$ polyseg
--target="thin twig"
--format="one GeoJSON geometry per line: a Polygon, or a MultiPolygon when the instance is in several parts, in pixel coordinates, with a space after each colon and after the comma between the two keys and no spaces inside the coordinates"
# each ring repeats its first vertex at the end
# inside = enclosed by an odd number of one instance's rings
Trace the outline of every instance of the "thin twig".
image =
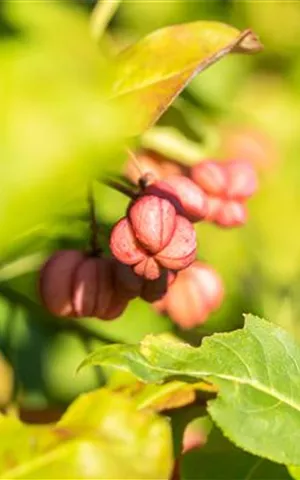
{"type": "Polygon", "coordinates": [[[93,255],[97,255],[101,252],[101,248],[99,247],[98,240],[98,230],[96,212],[94,197],[93,193],[92,182],[89,186],[88,195],[89,212],[90,218],[90,230],[91,234],[90,239],[90,244],[91,250],[93,255]]]}
{"type": "Polygon", "coordinates": [[[111,179],[103,179],[100,181],[106,185],[122,193],[132,199],[136,198],[136,193],[131,189],[122,184],[111,179]]]}

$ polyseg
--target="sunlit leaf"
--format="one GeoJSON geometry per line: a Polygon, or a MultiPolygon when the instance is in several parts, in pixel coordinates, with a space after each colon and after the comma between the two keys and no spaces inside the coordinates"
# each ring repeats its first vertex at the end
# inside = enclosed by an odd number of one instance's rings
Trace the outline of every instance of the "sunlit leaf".
{"type": "Polygon", "coordinates": [[[170,430],[166,420],[148,412],[138,412],[133,402],[121,395],[104,390],[100,390],[79,397],[69,409],[57,425],[43,426],[38,427],[25,425],[13,418],[1,418],[0,423],[0,464],[1,478],[21,478],[32,479],[47,478],[51,479],[82,478],[114,479],[118,478],[136,480],[153,478],[168,479],[172,462],[170,430]]]}
{"type": "Polygon", "coordinates": [[[300,465],[300,446],[297,440],[300,429],[300,385],[299,381],[300,363],[300,347],[287,332],[272,324],[253,316],[247,315],[244,329],[230,333],[216,334],[203,340],[202,347],[194,348],[187,344],[170,341],[162,337],[149,336],[138,346],[117,346],[105,347],[92,354],[85,360],[84,365],[108,365],[131,372],[144,382],[162,382],[174,377],[181,377],[201,378],[211,382],[219,388],[217,398],[208,402],[208,410],[213,420],[234,443],[253,454],[259,455],[277,462],[292,465],[300,465]]]}
{"type": "Polygon", "coordinates": [[[204,22],[201,21],[167,27],[154,32],[120,53],[117,58],[116,81],[113,86],[113,97],[128,105],[135,105],[134,113],[131,117],[129,126],[131,134],[136,135],[141,133],[156,121],[186,85],[194,76],[232,51],[251,53],[260,50],[261,45],[255,35],[250,31],[241,32],[230,26],[216,22],[204,22]]]}

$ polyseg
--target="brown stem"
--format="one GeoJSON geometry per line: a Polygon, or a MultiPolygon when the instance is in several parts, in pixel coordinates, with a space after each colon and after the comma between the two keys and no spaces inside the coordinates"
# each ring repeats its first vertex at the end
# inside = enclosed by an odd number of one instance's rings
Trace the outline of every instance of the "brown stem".
{"type": "Polygon", "coordinates": [[[147,172],[141,176],[138,183],[141,190],[144,190],[155,181],[155,177],[152,172],[147,172]]]}
{"type": "Polygon", "coordinates": [[[88,192],[88,199],[90,218],[90,246],[92,254],[95,255],[99,254],[101,252],[101,248],[99,247],[98,240],[98,231],[96,213],[95,203],[93,193],[92,184],[90,184],[88,192]]]}
{"type": "Polygon", "coordinates": [[[133,190],[118,182],[110,179],[102,179],[102,182],[106,185],[122,193],[130,198],[134,199],[137,195],[133,190]]]}
{"type": "Polygon", "coordinates": [[[174,463],[173,468],[170,479],[168,480],[180,480],[180,457],[176,459],[175,459],[174,463]]]}

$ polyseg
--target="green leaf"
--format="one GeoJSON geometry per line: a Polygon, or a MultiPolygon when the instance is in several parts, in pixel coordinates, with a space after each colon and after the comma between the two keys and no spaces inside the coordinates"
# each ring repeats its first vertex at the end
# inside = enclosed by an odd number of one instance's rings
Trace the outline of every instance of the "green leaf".
{"type": "Polygon", "coordinates": [[[197,480],[218,480],[222,479],[247,480],[275,480],[284,480],[291,479],[285,467],[247,453],[237,448],[222,436],[219,430],[215,428],[209,435],[207,443],[202,448],[191,451],[184,455],[181,464],[181,476],[182,480],[187,480],[197,478],[197,480]]]}
{"type": "Polygon", "coordinates": [[[247,315],[244,329],[229,333],[217,334],[205,339],[201,347],[194,348],[186,344],[169,341],[162,337],[147,336],[140,346],[119,346],[105,347],[89,356],[82,365],[110,365],[120,369],[130,371],[145,382],[160,382],[175,377],[201,378],[211,382],[218,387],[219,393],[215,399],[208,402],[208,410],[213,420],[234,443],[251,453],[265,457],[276,462],[292,465],[300,465],[300,445],[297,440],[300,429],[300,385],[299,381],[300,363],[300,347],[286,331],[254,316],[247,315]]]}
{"type": "Polygon", "coordinates": [[[139,408],[150,408],[156,411],[162,411],[181,407],[191,403],[196,399],[195,390],[195,385],[191,384],[187,384],[184,382],[175,381],[173,382],[169,382],[163,385],[155,385],[151,384],[147,385],[143,384],[140,389],[134,396],[135,401],[139,408]]]}
{"type": "Polygon", "coordinates": [[[194,163],[204,156],[204,149],[199,142],[193,141],[187,138],[181,131],[174,127],[162,126],[154,126],[146,131],[143,137],[143,146],[147,149],[156,151],[170,158],[175,158],[179,161],[190,163],[194,163]]]}
{"type": "Polygon", "coordinates": [[[232,51],[252,53],[261,50],[261,45],[253,33],[248,30],[241,33],[233,27],[217,22],[207,22],[200,21],[167,27],[154,32],[128,48],[117,56],[116,75],[117,80],[113,86],[113,97],[129,105],[135,104],[136,108],[130,122],[130,134],[138,135],[155,122],[194,76],[232,51]]]}
{"type": "Polygon", "coordinates": [[[136,480],[152,478],[168,479],[172,464],[171,439],[170,429],[167,421],[151,413],[137,411],[134,403],[122,395],[103,389],[79,397],[71,406],[58,424],[49,426],[28,426],[12,418],[1,418],[0,423],[0,470],[1,478],[25,478],[29,479],[42,478],[52,479],[61,478],[138,479],[136,480]]]}

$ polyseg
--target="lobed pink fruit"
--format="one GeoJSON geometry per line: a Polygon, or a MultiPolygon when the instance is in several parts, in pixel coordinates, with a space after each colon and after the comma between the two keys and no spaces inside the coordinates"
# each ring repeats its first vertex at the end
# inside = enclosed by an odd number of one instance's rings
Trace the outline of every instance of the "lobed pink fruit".
{"type": "Polygon", "coordinates": [[[247,212],[246,208],[243,204],[236,201],[225,201],[222,206],[222,207],[215,216],[214,220],[219,226],[230,228],[244,225],[247,220],[247,212]]]}
{"type": "Polygon", "coordinates": [[[117,291],[124,293],[126,297],[130,298],[134,298],[139,296],[141,292],[144,280],[142,276],[135,274],[131,266],[127,265],[116,260],[114,264],[114,270],[115,286],[117,291]]]}
{"type": "Polygon", "coordinates": [[[173,175],[165,178],[164,182],[171,186],[174,191],[176,197],[177,197],[183,208],[185,216],[192,222],[196,222],[200,220],[204,219],[207,214],[207,197],[201,188],[196,185],[197,184],[187,177],[180,175],[173,175]]]}
{"type": "Polygon", "coordinates": [[[222,196],[226,194],[227,188],[227,174],[223,166],[220,162],[212,161],[203,161],[198,164],[193,166],[190,171],[190,175],[192,180],[205,192],[210,195],[217,196],[222,196]]]}
{"type": "Polygon", "coordinates": [[[39,290],[41,299],[44,305],[53,315],[71,317],[74,315],[74,309],[72,295],[73,275],[77,268],[86,259],[83,253],[76,250],[62,250],[57,252],[49,258],[42,268],[39,277],[39,290]]]}
{"type": "MultiPolygon", "coordinates": [[[[142,192],[141,196],[131,203],[128,209],[128,216],[120,220],[114,227],[111,233],[110,242],[111,251],[115,258],[122,263],[132,266],[134,273],[149,280],[155,280],[160,277],[163,269],[180,270],[186,267],[195,259],[196,251],[196,233],[191,223],[184,217],[178,214],[173,204],[164,196],[164,192],[151,185],[142,192]],[[157,195],[153,194],[153,188],[157,191],[157,195]]],[[[168,185],[167,189],[172,188],[168,185]]]]}
{"type": "Polygon", "coordinates": [[[161,274],[161,267],[155,258],[149,256],[137,264],[133,267],[133,270],[136,274],[149,280],[155,280],[159,278],[161,274]]]}
{"type": "Polygon", "coordinates": [[[110,304],[113,293],[113,289],[112,268],[111,263],[108,259],[102,258],[95,258],[91,257],[85,259],[74,272],[73,277],[73,283],[72,287],[73,293],[72,299],[75,317],[103,317],[110,304]]]}
{"type": "Polygon", "coordinates": [[[224,200],[221,198],[213,196],[208,196],[207,199],[207,213],[205,219],[207,221],[209,221],[214,222],[221,211],[222,211],[224,203],[224,200]]]}
{"type": "Polygon", "coordinates": [[[129,221],[126,216],[124,217],[116,223],[112,230],[110,238],[110,247],[113,254],[116,258],[124,263],[129,265],[133,265],[138,263],[145,259],[147,255],[143,248],[139,245],[135,237],[133,230],[129,221]]]}
{"type": "Polygon", "coordinates": [[[113,294],[111,298],[110,303],[104,313],[102,314],[101,319],[104,320],[113,320],[119,317],[124,312],[128,305],[129,301],[129,299],[115,291],[113,291],[113,294]]]}
{"type": "Polygon", "coordinates": [[[117,318],[126,306],[128,302],[128,298],[120,300],[116,295],[114,287],[113,268],[113,260],[106,258],[90,257],[81,252],[74,250],[65,250],[54,253],[41,269],[39,287],[41,300],[47,309],[54,315],[64,317],[95,317],[105,319],[117,318]]]}
{"type": "Polygon", "coordinates": [[[224,296],[224,288],[221,280],[219,276],[212,268],[197,261],[195,261],[192,265],[178,273],[175,281],[169,288],[165,296],[153,305],[159,312],[168,314],[174,323],[178,325],[183,329],[189,329],[199,325],[205,322],[211,312],[219,308],[224,296]]]}
{"type": "Polygon", "coordinates": [[[214,269],[210,266],[199,261],[195,261],[190,267],[188,272],[190,276],[194,278],[199,288],[205,297],[206,303],[210,310],[213,311],[219,308],[224,298],[224,288],[223,283],[220,277],[214,269]]]}
{"type": "Polygon", "coordinates": [[[213,222],[222,227],[230,228],[240,226],[245,224],[247,220],[247,211],[244,202],[256,192],[258,184],[256,172],[253,167],[249,162],[241,160],[234,160],[221,163],[209,161],[200,163],[191,168],[191,178],[206,192],[207,210],[205,220],[213,222]]]}
{"type": "Polygon", "coordinates": [[[196,254],[196,248],[197,244],[196,239],[196,233],[192,225],[185,217],[177,215],[176,218],[176,226],[171,240],[165,248],[156,255],[156,259],[162,266],[171,270],[181,270],[185,268],[194,261],[196,254]]]}
{"type": "Polygon", "coordinates": [[[115,275],[116,281],[116,289],[121,292],[124,292],[130,298],[140,297],[148,302],[153,302],[158,300],[166,294],[169,285],[171,285],[175,278],[175,274],[172,272],[167,270],[163,270],[159,278],[152,280],[148,280],[136,274],[130,266],[117,262],[116,263],[115,275]]]}
{"type": "Polygon", "coordinates": [[[164,198],[161,198],[156,195],[143,195],[131,204],[128,211],[128,215],[132,229],[137,240],[145,249],[154,254],[162,250],[170,241],[174,232],[176,221],[176,211],[171,202],[164,198]]]}
{"type": "Polygon", "coordinates": [[[142,193],[143,196],[149,195],[153,195],[168,200],[173,206],[178,214],[184,215],[184,209],[178,196],[176,192],[172,186],[164,180],[158,181],[153,181],[146,186],[142,193]]]}
{"type": "Polygon", "coordinates": [[[204,300],[204,297],[195,282],[191,282],[189,278],[182,277],[177,279],[169,290],[166,302],[166,311],[171,319],[175,323],[183,329],[190,329],[205,322],[209,314],[209,310],[204,300]]]}

